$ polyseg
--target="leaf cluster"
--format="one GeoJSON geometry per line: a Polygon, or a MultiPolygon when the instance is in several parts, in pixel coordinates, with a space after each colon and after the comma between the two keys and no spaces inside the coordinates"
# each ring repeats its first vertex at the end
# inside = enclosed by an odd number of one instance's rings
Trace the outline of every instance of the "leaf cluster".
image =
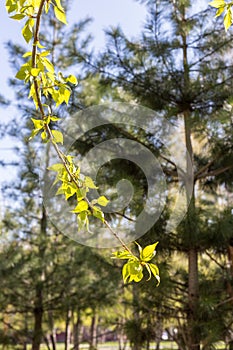
{"type": "MultiPolygon", "coordinates": [[[[30,84],[29,98],[32,98],[36,108],[40,113],[40,119],[31,118],[34,126],[29,141],[39,133],[41,133],[42,142],[51,142],[61,163],[55,164],[47,169],[57,172],[56,179],[54,183],[61,182],[57,195],[64,195],[66,200],[72,197],[76,199],[76,205],[72,212],[77,215],[78,227],[80,229],[84,227],[89,231],[89,217],[92,216],[104,223],[121,244],[131,255],[127,256],[128,262],[123,267],[123,275],[124,281],[140,281],[143,277],[143,267],[147,269],[150,278],[153,273],[159,284],[159,271],[156,265],[148,262],[153,258],[156,245],[156,243],[143,249],[138,245],[140,253],[140,258],[135,257],[130,251],[118,235],[105,220],[101,207],[108,205],[107,197],[102,196],[91,201],[87,197],[87,193],[92,189],[97,189],[93,181],[90,177],[81,174],[80,169],[73,162],[73,157],[69,155],[64,155],[57,145],[59,143],[63,144],[63,134],[58,130],[51,130],[50,126],[50,122],[56,122],[58,119],[51,110],[51,102],[54,102],[57,108],[63,103],[69,104],[71,92],[70,84],[77,85],[77,79],[73,74],[66,77],[60,72],[56,73],[55,68],[52,62],[48,57],[51,53],[39,42],[40,26],[41,18],[43,13],[47,14],[52,6],[56,19],[62,23],[67,24],[65,12],[60,0],[6,0],[6,9],[12,19],[25,21],[22,31],[22,35],[27,43],[33,42],[31,51],[25,53],[23,57],[29,59],[20,68],[16,75],[16,78],[30,84]],[[47,114],[44,110],[48,110],[47,114]]],[[[124,259],[121,252],[120,259],[124,259]]]]}
{"type": "Polygon", "coordinates": [[[93,216],[102,221],[103,223],[105,220],[103,211],[101,210],[101,206],[103,207],[107,205],[109,201],[105,196],[100,196],[99,198],[89,201],[87,197],[87,193],[92,189],[97,189],[92,179],[88,176],[81,174],[80,168],[76,166],[73,162],[73,157],[69,155],[65,157],[66,165],[59,163],[53,165],[49,167],[49,169],[58,173],[54,182],[54,186],[57,182],[61,182],[61,185],[58,189],[56,195],[64,195],[66,200],[74,196],[76,199],[77,204],[71,212],[77,215],[78,226],[81,230],[84,226],[89,232],[89,217],[93,216]]]}
{"type": "Polygon", "coordinates": [[[209,5],[217,9],[215,17],[219,17],[223,12],[225,12],[224,17],[224,21],[225,30],[227,31],[232,24],[233,23],[232,8],[233,2],[227,3],[223,0],[215,0],[211,2],[210,1],[209,5]]]}
{"type": "Polygon", "coordinates": [[[128,262],[123,265],[122,272],[124,283],[131,282],[133,281],[138,282],[142,280],[143,276],[143,272],[144,268],[148,271],[149,276],[147,280],[151,280],[152,274],[156,278],[157,282],[157,286],[160,284],[159,270],[156,264],[150,262],[154,257],[156,253],[156,247],[159,242],[147,246],[143,248],[136,242],[139,252],[139,258],[127,250],[119,251],[113,253],[114,258],[121,259],[128,259],[128,262]]]}

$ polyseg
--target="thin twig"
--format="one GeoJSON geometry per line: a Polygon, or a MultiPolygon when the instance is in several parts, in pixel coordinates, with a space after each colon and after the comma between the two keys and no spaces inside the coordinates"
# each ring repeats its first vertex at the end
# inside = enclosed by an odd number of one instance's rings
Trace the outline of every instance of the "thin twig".
{"type": "MultiPolygon", "coordinates": [[[[36,57],[37,53],[37,46],[39,39],[40,26],[43,9],[46,0],[41,0],[38,12],[36,18],[36,22],[34,34],[32,54],[32,69],[37,67],[36,57]]],[[[45,124],[45,129],[47,133],[48,137],[52,144],[58,156],[65,168],[71,180],[76,186],[79,190],[80,187],[76,179],[70,170],[66,160],[62,152],[59,148],[56,142],[54,142],[54,138],[51,130],[48,124],[45,124]]],[[[37,81],[37,77],[34,77],[34,84],[37,102],[41,115],[43,121],[46,117],[46,114],[44,110],[40,95],[40,88],[37,81]]],[[[117,232],[114,231],[108,222],[105,219],[103,222],[109,230],[116,238],[119,242],[121,246],[131,254],[134,255],[131,251],[120,237],[117,232]]],[[[85,200],[91,209],[94,208],[86,196],[85,200]]]]}

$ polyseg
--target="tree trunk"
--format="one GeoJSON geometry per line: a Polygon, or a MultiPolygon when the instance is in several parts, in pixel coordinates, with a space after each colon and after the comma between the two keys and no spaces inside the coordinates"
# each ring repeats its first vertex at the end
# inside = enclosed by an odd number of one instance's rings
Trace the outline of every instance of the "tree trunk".
{"type": "Polygon", "coordinates": [[[43,333],[42,327],[43,317],[43,294],[44,272],[44,259],[46,247],[46,239],[47,221],[47,217],[45,209],[42,204],[42,216],[40,222],[40,237],[39,252],[38,252],[40,260],[40,267],[39,280],[36,285],[36,292],[34,312],[34,326],[32,346],[32,350],[40,350],[40,345],[42,341],[43,333]]]}
{"type": "Polygon", "coordinates": [[[56,331],[54,327],[53,313],[50,309],[50,311],[48,311],[48,316],[50,332],[50,339],[52,346],[52,350],[56,350],[56,331]]]}
{"type": "Polygon", "coordinates": [[[192,350],[199,350],[200,348],[200,344],[199,337],[198,333],[196,329],[197,328],[198,316],[197,312],[198,300],[198,255],[196,250],[194,249],[190,249],[188,254],[189,262],[189,275],[188,286],[189,284],[188,293],[188,329],[189,349],[192,350]]]}
{"type": "Polygon", "coordinates": [[[74,325],[73,334],[74,332],[74,345],[73,350],[79,350],[80,340],[81,321],[81,316],[79,310],[78,312],[77,319],[74,325]]]}
{"type": "Polygon", "coordinates": [[[55,350],[56,350],[56,333],[55,329],[53,329],[51,335],[50,333],[50,338],[52,346],[52,349],[55,350]]]}
{"type": "Polygon", "coordinates": [[[90,345],[89,349],[92,350],[96,349],[97,345],[97,317],[95,311],[94,312],[92,318],[90,332],[90,345]]]}
{"type": "Polygon", "coordinates": [[[42,287],[40,283],[37,285],[36,296],[36,301],[34,311],[34,327],[32,345],[32,350],[40,350],[40,346],[42,339],[43,335],[42,328],[43,308],[43,304],[42,303],[43,299],[42,294],[42,287]]]}
{"type": "MultiPolygon", "coordinates": [[[[67,311],[65,327],[65,350],[69,350],[70,344],[71,333],[70,329],[70,325],[71,315],[72,315],[71,310],[68,309],[67,311]]],[[[74,343],[75,345],[75,340],[74,343]]]]}
{"type": "Polygon", "coordinates": [[[140,324],[139,305],[139,292],[137,286],[133,285],[133,315],[136,329],[135,340],[131,339],[132,345],[132,350],[140,350],[141,348],[141,333],[140,324]]]}
{"type": "MultiPolygon", "coordinates": [[[[188,346],[189,350],[200,350],[200,342],[198,333],[195,328],[198,323],[198,315],[197,310],[199,293],[198,286],[198,252],[195,246],[196,246],[197,230],[195,216],[195,189],[193,184],[193,196],[188,210],[186,224],[186,232],[189,236],[188,265],[188,310],[187,314],[188,336],[188,346]]],[[[181,26],[185,27],[181,31],[182,44],[183,58],[183,64],[184,78],[183,89],[184,97],[187,96],[190,89],[190,75],[188,62],[187,39],[187,35],[185,29],[187,19],[186,18],[186,10],[184,4],[181,10],[181,26]]],[[[191,127],[191,106],[185,101],[186,106],[183,112],[185,133],[185,141],[187,150],[192,161],[194,161],[193,150],[191,136],[192,132],[191,127]]],[[[190,169],[190,165],[187,158],[187,176],[189,181],[192,169],[190,169]]]]}

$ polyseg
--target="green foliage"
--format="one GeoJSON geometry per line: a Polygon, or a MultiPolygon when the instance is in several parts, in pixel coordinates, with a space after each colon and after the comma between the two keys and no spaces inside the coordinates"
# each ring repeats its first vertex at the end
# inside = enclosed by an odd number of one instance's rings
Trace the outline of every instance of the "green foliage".
{"type": "MultiPolygon", "coordinates": [[[[63,144],[63,134],[58,130],[50,128],[50,121],[56,122],[58,118],[51,114],[50,105],[52,101],[57,107],[64,103],[68,105],[71,93],[71,85],[77,85],[77,79],[73,74],[66,77],[60,72],[56,73],[54,65],[49,59],[50,51],[39,43],[40,23],[43,12],[48,13],[52,5],[55,16],[61,23],[67,24],[65,11],[61,4],[60,0],[53,2],[50,0],[6,0],[6,9],[12,19],[17,20],[26,20],[22,32],[23,37],[28,44],[32,41],[32,51],[26,52],[23,56],[27,61],[20,68],[16,75],[16,78],[30,84],[29,98],[32,98],[36,108],[40,113],[40,119],[31,118],[34,127],[28,140],[30,140],[40,133],[43,142],[51,142],[57,154],[58,158],[62,160],[62,163],[52,165],[48,169],[57,172],[55,183],[61,182],[61,185],[57,191],[56,195],[64,195],[66,200],[72,197],[76,199],[76,206],[71,212],[77,215],[78,229],[85,228],[89,231],[89,217],[92,216],[98,219],[107,226],[119,241],[123,247],[128,249],[124,243],[105,220],[101,207],[105,207],[109,202],[105,195],[91,201],[87,197],[87,193],[92,189],[97,189],[93,180],[89,177],[81,174],[79,167],[76,167],[71,156],[62,154],[58,146],[59,143],[63,144]]],[[[144,248],[139,259],[131,255],[128,262],[123,268],[123,275],[124,281],[128,280],[140,281],[143,276],[143,267],[145,266],[149,273],[149,279],[154,275],[159,282],[158,270],[156,265],[146,263],[154,257],[154,250],[157,244],[144,248]]]]}
{"type": "Polygon", "coordinates": [[[224,20],[224,24],[226,32],[232,24],[233,23],[232,8],[233,2],[227,3],[223,0],[215,0],[211,2],[210,1],[209,5],[217,9],[215,17],[216,17],[220,16],[225,10],[224,20]]]}
{"type": "Polygon", "coordinates": [[[155,250],[158,242],[154,244],[146,246],[144,249],[136,242],[139,252],[139,257],[136,256],[128,250],[113,252],[114,258],[121,259],[128,259],[128,262],[123,265],[122,272],[124,283],[132,282],[133,281],[138,282],[142,280],[143,276],[143,270],[145,267],[147,271],[149,275],[147,280],[151,280],[152,274],[156,278],[157,282],[157,287],[160,282],[159,271],[158,266],[154,264],[148,262],[155,256],[156,252],[155,250]]]}
{"type": "Polygon", "coordinates": [[[56,195],[64,195],[66,200],[74,196],[77,203],[75,207],[71,212],[76,214],[78,223],[79,229],[83,228],[85,226],[88,231],[89,228],[89,216],[93,216],[104,222],[104,214],[99,206],[106,206],[109,202],[105,196],[100,196],[99,198],[95,199],[90,202],[87,197],[87,193],[92,189],[96,189],[97,188],[91,178],[80,173],[80,168],[75,166],[73,162],[73,157],[69,155],[65,157],[65,165],[61,163],[55,164],[48,168],[58,173],[57,174],[54,184],[58,182],[62,183],[57,191],[56,195]]]}

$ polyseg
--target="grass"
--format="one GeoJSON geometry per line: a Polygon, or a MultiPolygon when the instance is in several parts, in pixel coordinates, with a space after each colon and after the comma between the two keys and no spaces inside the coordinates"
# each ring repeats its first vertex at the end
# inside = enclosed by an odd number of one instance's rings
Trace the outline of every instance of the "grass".
{"type": "MultiPolygon", "coordinates": [[[[163,350],[177,350],[178,348],[177,344],[175,342],[169,341],[162,341],[160,344],[160,349],[163,350]]],[[[118,343],[116,342],[106,342],[106,343],[98,345],[98,350],[118,350],[118,343]]],[[[215,344],[216,349],[221,350],[226,350],[226,345],[222,342],[218,342],[220,343],[215,344]]],[[[22,350],[22,346],[17,345],[19,346],[10,346],[5,348],[5,350],[22,350]]],[[[80,345],[80,350],[88,350],[89,348],[89,344],[85,343],[80,345]]],[[[57,343],[57,350],[64,350],[64,344],[62,343],[57,343]]],[[[48,350],[47,346],[43,343],[40,350],[48,350]]],[[[155,350],[155,343],[151,343],[151,350],[155,350]]],[[[31,345],[27,345],[27,350],[31,350],[31,345]]],[[[128,345],[126,350],[130,349],[128,345]]],[[[72,350],[72,345],[71,348],[72,350]]]]}

